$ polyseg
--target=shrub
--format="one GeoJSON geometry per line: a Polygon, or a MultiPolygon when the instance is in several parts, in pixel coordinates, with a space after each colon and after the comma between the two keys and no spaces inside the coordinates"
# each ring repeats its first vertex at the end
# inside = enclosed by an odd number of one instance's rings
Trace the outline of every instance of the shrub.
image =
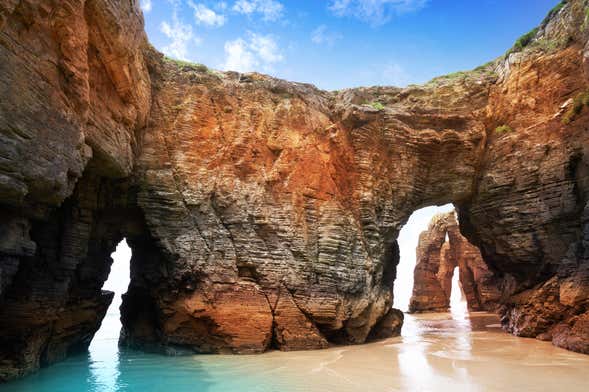
{"type": "Polygon", "coordinates": [[[517,51],[520,51],[530,44],[535,37],[538,32],[539,28],[534,28],[534,29],[523,35],[515,42],[514,47],[517,51]]]}
{"type": "Polygon", "coordinates": [[[495,132],[498,134],[503,134],[512,132],[513,130],[509,125],[505,125],[505,124],[495,128],[495,132]]]}
{"type": "Polygon", "coordinates": [[[475,68],[473,71],[479,73],[491,73],[493,72],[493,68],[491,67],[496,63],[493,60],[486,63],[475,68]]]}
{"type": "MultiPolygon", "coordinates": [[[[508,50],[504,57],[508,57],[511,53],[519,52],[530,45],[534,40],[540,28],[537,27],[525,34],[518,38],[512,48],[508,50]]],[[[545,26],[548,22],[562,10],[564,6],[568,4],[569,0],[561,0],[557,5],[550,10],[542,22],[540,26],[545,26]]],[[[550,51],[562,44],[559,42],[555,42],[547,41],[545,42],[539,42],[537,46],[541,48],[539,49],[550,51]]],[[[587,14],[589,18],[589,10],[587,14]]]]}
{"type": "Polygon", "coordinates": [[[554,7],[549,11],[547,15],[544,19],[542,23],[542,25],[544,25],[553,17],[567,4],[568,0],[562,0],[554,7]]]}
{"type": "Polygon", "coordinates": [[[381,111],[385,109],[385,107],[382,103],[378,102],[375,101],[368,104],[368,106],[370,106],[375,109],[381,111]]]}
{"type": "Polygon", "coordinates": [[[568,110],[563,117],[562,122],[565,124],[569,124],[574,121],[576,117],[580,114],[585,106],[589,106],[589,90],[580,93],[574,98],[571,106],[568,110]]]}
{"type": "Polygon", "coordinates": [[[517,39],[512,48],[509,49],[504,56],[506,59],[511,53],[521,52],[525,48],[532,42],[539,30],[539,28],[535,28],[517,39]]]}
{"type": "Polygon", "coordinates": [[[190,70],[205,73],[209,72],[209,71],[208,67],[202,64],[198,63],[194,63],[187,61],[175,59],[165,56],[164,58],[165,60],[174,64],[183,70],[190,70]]]}

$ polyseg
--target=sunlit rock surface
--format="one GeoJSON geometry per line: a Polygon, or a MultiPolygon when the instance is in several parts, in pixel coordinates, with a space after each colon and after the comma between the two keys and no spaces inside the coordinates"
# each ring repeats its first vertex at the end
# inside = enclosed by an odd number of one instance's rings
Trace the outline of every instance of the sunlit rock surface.
{"type": "Polygon", "coordinates": [[[168,62],[147,43],[138,1],[74,0],[0,0],[0,293],[0,380],[18,377],[87,346],[111,298],[100,289],[108,273],[115,245],[125,236],[133,250],[131,286],[122,306],[122,344],[160,352],[258,352],[273,348],[292,350],[326,347],[330,343],[358,343],[398,331],[401,316],[390,307],[398,257],[397,234],[414,210],[431,204],[455,203],[463,235],[479,247],[490,271],[511,285],[504,290],[501,311],[506,328],[518,335],[540,337],[575,351],[588,352],[589,224],[588,110],[582,110],[564,124],[573,98],[588,88],[586,0],[573,0],[543,24],[530,48],[472,72],[436,79],[425,85],[406,88],[378,87],[330,92],[257,74],[220,73],[201,66],[168,62]],[[500,125],[509,126],[510,132],[495,132],[500,125]]]}
{"type": "Polygon", "coordinates": [[[417,249],[416,265],[414,275],[414,285],[409,307],[409,312],[444,312],[449,310],[452,288],[452,280],[455,268],[459,267],[459,275],[458,279],[464,292],[469,311],[494,310],[500,302],[502,293],[506,290],[505,283],[499,279],[489,269],[483,260],[479,250],[460,234],[454,211],[434,216],[427,230],[421,233],[417,249]]]}

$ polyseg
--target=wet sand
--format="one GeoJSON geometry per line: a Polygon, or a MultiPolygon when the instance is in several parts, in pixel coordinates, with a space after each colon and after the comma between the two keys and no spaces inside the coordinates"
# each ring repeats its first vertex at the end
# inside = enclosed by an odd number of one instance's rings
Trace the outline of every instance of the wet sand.
{"type": "Polygon", "coordinates": [[[252,372],[275,381],[269,390],[284,391],[451,391],[589,391],[589,356],[574,353],[554,347],[549,343],[531,339],[518,338],[501,331],[497,316],[486,313],[474,313],[465,315],[440,314],[406,315],[406,322],[401,337],[366,345],[337,348],[320,351],[288,353],[275,352],[251,358],[247,361],[232,357],[215,357],[199,364],[214,375],[216,368],[222,369],[239,367],[244,373],[252,372]]]}
{"type": "Polygon", "coordinates": [[[589,391],[589,357],[557,348],[546,342],[515,337],[505,333],[499,328],[497,316],[485,313],[459,313],[447,314],[406,315],[402,336],[371,344],[302,352],[272,352],[260,355],[238,356],[199,355],[184,357],[168,357],[117,348],[119,324],[117,314],[112,314],[107,318],[104,331],[95,338],[88,354],[73,357],[16,382],[0,386],[2,392],[159,392],[163,391],[186,392],[311,392],[474,391],[555,391],[562,392],[589,391]]]}

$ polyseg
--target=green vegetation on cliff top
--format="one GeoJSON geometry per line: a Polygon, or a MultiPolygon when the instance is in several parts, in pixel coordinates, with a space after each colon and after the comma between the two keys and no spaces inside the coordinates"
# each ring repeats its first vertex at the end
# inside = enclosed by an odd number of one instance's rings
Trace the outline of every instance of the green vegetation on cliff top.
{"type": "Polygon", "coordinates": [[[571,106],[567,112],[563,115],[562,122],[565,124],[569,124],[575,120],[577,116],[581,113],[586,106],[589,106],[589,89],[578,94],[575,97],[571,106]]]}
{"type": "Polygon", "coordinates": [[[495,73],[495,67],[496,61],[494,60],[486,63],[486,64],[479,66],[472,70],[468,71],[460,71],[436,77],[425,84],[428,85],[439,85],[445,82],[450,82],[455,81],[461,79],[474,78],[479,79],[483,78],[492,77],[495,73]]]}
{"type": "Polygon", "coordinates": [[[164,60],[167,62],[174,64],[183,70],[189,70],[206,73],[211,72],[211,71],[206,65],[198,63],[195,63],[187,61],[175,59],[167,56],[164,56],[164,60]]]}
{"type": "MultiPolygon", "coordinates": [[[[518,38],[512,47],[506,52],[505,57],[508,57],[510,54],[520,52],[529,47],[539,49],[546,52],[550,52],[566,44],[566,42],[561,42],[544,38],[542,38],[535,40],[541,27],[537,27],[518,38]]],[[[540,26],[543,27],[563,9],[568,2],[568,0],[561,0],[558,4],[551,9],[543,20],[540,26]]]]}
{"type": "Polygon", "coordinates": [[[385,107],[382,103],[378,102],[372,102],[367,105],[370,106],[375,109],[380,111],[385,109],[385,107]]]}
{"type": "Polygon", "coordinates": [[[541,25],[543,25],[547,24],[550,20],[552,18],[568,3],[568,0],[561,0],[558,4],[551,9],[543,20],[541,25]]]}
{"type": "MultiPolygon", "coordinates": [[[[551,52],[565,45],[564,41],[551,40],[544,38],[534,40],[541,28],[537,27],[519,37],[511,48],[507,51],[503,58],[507,57],[512,53],[520,52],[529,47],[546,52],[551,52]]],[[[428,82],[427,85],[436,85],[446,81],[453,81],[461,78],[491,76],[495,74],[495,65],[497,60],[493,60],[470,71],[460,71],[437,77],[428,82]]],[[[542,22],[541,26],[545,25],[563,9],[570,0],[562,0],[550,10],[542,22]]],[[[589,21],[589,7],[586,11],[587,18],[589,21]]]]}

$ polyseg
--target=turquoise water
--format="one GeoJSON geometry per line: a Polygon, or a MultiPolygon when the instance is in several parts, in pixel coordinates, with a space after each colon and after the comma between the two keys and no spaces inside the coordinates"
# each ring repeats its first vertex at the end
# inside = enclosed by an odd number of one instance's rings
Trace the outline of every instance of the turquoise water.
{"type": "Polygon", "coordinates": [[[116,332],[107,324],[118,325],[117,317],[108,316],[105,327],[95,339],[88,354],[74,357],[18,381],[0,386],[0,392],[117,392],[138,391],[191,392],[195,391],[226,392],[332,392],[453,391],[568,391],[585,392],[589,390],[587,375],[589,356],[569,352],[537,340],[517,338],[504,333],[498,328],[496,316],[485,314],[458,315],[452,314],[435,314],[431,315],[407,316],[403,336],[371,344],[314,351],[284,353],[278,352],[249,356],[215,356],[167,357],[117,349],[116,332]]]}
{"type": "Polygon", "coordinates": [[[154,392],[164,391],[177,392],[199,391],[222,392],[244,391],[261,392],[280,391],[289,392],[288,377],[272,377],[277,368],[272,360],[265,365],[247,359],[251,357],[214,356],[169,357],[118,348],[118,339],[121,327],[119,308],[122,301],[121,294],[125,292],[129,284],[131,250],[123,240],[113,254],[114,262],[104,289],[114,291],[115,296],[100,329],[95,336],[87,354],[78,355],[44,369],[23,379],[0,386],[0,392],[125,392],[129,391],[154,392]]]}
{"type": "Polygon", "coordinates": [[[302,352],[272,352],[260,355],[242,356],[201,355],[182,357],[169,357],[118,348],[120,295],[128,285],[130,249],[122,242],[120,260],[116,260],[105,288],[118,292],[100,330],[96,335],[87,353],[70,358],[23,379],[0,386],[0,392],[216,392],[352,392],[437,391],[467,392],[478,391],[550,391],[589,392],[589,356],[573,353],[533,339],[518,338],[500,331],[498,316],[484,313],[468,313],[461,291],[452,292],[454,298],[451,314],[406,315],[402,336],[370,344],[302,352]]]}
{"type": "Polygon", "coordinates": [[[0,386],[0,391],[13,392],[115,392],[138,391],[144,392],[159,391],[181,392],[188,391],[204,391],[219,392],[248,391],[261,392],[290,390],[283,379],[273,379],[268,376],[267,369],[257,367],[245,357],[197,356],[183,357],[168,357],[123,349],[119,350],[117,345],[119,322],[116,314],[109,314],[105,319],[103,326],[93,341],[88,354],[79,355],[44,369],[33,375],[21,380],[0,386]]]}

